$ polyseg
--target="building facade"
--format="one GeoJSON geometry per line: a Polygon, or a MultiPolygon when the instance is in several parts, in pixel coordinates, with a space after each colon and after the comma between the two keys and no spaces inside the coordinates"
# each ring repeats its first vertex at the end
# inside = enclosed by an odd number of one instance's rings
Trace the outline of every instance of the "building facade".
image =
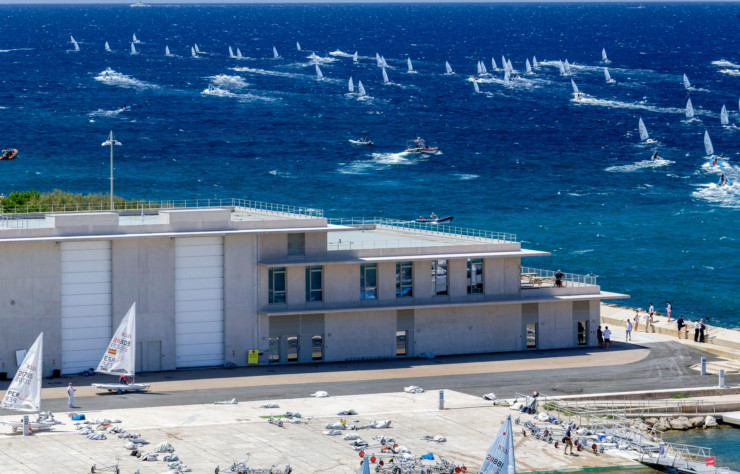
{"type": "Polygon", "coordinates": [[[11,374],[17,368],[16,351],[26,349],[41,331],[45,332],[44,353],[45,373],[57,369],[69,375],[96,366],[113,332],[132,303],[137,302],[137,371],[155,371],[232,364],[245,367],[250,349],[258,351],[258,364],[281,364],[548,349],[595,345],[600,300],[626,296],[602,291],[593,277],[567,274],[557,280],[552,272],[522,267],[522,258],[548,254],[522,248],[513,235],[387,220],[335,221],[324,218],[321,211],[234,199],[201,207],[151,208],[136,211],[64,212],[6,215],[0,222],[0,324],[0,359],[11,374]]]}

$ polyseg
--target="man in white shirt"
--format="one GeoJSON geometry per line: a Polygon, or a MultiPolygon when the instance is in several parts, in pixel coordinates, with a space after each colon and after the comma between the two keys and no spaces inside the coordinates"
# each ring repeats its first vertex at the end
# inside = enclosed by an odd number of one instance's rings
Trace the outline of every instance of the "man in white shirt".
{"type": "Polygon", "coordinates": [[[699,342],[699,338],[702,326],[702,323],[697,319],[695,319],[694,324],[694,340],[695,342],[699,342]]]}
{"type": "Polygon", "coordinates": [[[611,332],[608,327],[609,326],[606,326],[603,332],[603,336],[605,345],[605,349],[607,350],[609,349],[611,332]]]}
{"type": "Polygon", "coordinates": [[[626,335],[625,341],[631,341],[632,322],[628,319],[626,323],[625,333],[626,335]]]}

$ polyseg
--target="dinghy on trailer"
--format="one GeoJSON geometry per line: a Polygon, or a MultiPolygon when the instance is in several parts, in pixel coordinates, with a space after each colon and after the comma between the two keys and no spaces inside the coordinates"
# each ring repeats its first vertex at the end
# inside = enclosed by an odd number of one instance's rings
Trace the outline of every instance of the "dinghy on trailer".
{"type": "Polygon", "coordinates": [[[121,322],[113,336],[96,370],[100,373],[119,376],[122,380],[126,380],[130,377],[131,383],[100,383],[92,384],[92,388],[120,393],[132,391],[137,392],[148,391],[150,384],[138,384],[134,382],[135,374],[136,332],[136,303],[133,303],[121,322]]]}

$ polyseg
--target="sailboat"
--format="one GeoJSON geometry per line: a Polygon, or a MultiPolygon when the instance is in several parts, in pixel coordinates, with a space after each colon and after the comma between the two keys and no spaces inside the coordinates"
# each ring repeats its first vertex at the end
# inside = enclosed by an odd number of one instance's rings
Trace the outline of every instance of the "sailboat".
{"type": "Polygon", "coordinates": [[[539,69],[539,64],[536,57],[537,56],[533,56],[533,58],[532,65],[534,69],[539,69]]]}
{"type": "Polygon", "coordinates": [[[511,420],[511,415],[507,417],[486,454],[485,458],[479,471],[479,474],[516,474],[513,434],[511,420]]]}
{"type": "Polygon", "coordinates": [[[607,54],[604,48],[602,48],[601,56],[602,58],[602,62],[607,64],[612,62],[608,59],[607,54]]]}
{"type": "Polygon", "coordinates": [[[503,54],[501,58],[502,67],[504,70],[504,71],[508,70],[508,64],[506,59],[503,54]]]}
{"type": "Polygon", "coordinates": [[[382,61],[380,56],[379,53],[376,52],[376,63],[377,67],[382,67],[382,61]]]}
{"type": "Polygon", "coordinates": [[[192,46],[191,49],[191,57],[196,58],[197,58],[197,55],[195,50],[192,46]]]}
{"type": "Polygon", "coordinates": [[[446,61],[445,64],[446,74],[453,74],[453,71],[448,61],[446,61]]]}
{"type": "Polygon", "coordinates": [[[74,51],[78,52],[80,49],[78,44],[75,39],[71,36],[70,37],[70,41],[73,45],[74,51]]]}
{"type": "Polygon", "coordinates": [[[133,34],[132,43],[139,43],[141,42],[137,39],[136,34],[133,34]]]}
{"type": "Polygon", "coordinates": [[[573,91],[574,99],[575,100],[580,100],[584,98],[584,93],[579,90],[576,84],[573,79],[571,79],[571,83],[573,91]]]}
{"type": "Polygon", "coordinates": [[[494,58],[493,57],[491,58],[492,70],[497,71],[498,69],[498,67],[494,58]]]}
{"type": "Polygon", "coordinates": [[[692,88],[691,84],[686,74],[683,74],[683,84],[685,88],[686,89],[688,90],[692,88]]]}
{"type": "Polygon", "coordinates": [[[276,59],[280,57],[277,51],[276,47],[273,46],[273,58],[276,59]]]}
{"type": "Polygon", "coordinates": [[[709,161],[709,166],[712,167],[717,166],[724,167],[724,163],[720,159],[720,157],[716,156],[713,147],[712,142],[708,133],[705,129],[704,140],[705,153],[709,161]]]}
{"type": "MultiPolygon", "coordinates": [[[[0,408],[10,410],[29,413],[41,413],[41,389],[43,370],[43,331],[37,338],[26,354],[0,404],[0,408]]],[[[32,431],[48,430],[56,423],[53,418],[42,419],[40,415],[36,422],[28,422],[32,431]]],[[[11,426],[13,433],[23,428],[23,421],[4,423],[11,426]]]]}
{"type": "Polygon", "coordinates": [[[390,82],[385,67],[383,67],[382,70],[383,84],[389,84],[390,82]]]}
{"type": "Polygon", "coordinates": [[[317,65],[316,63],[315,68],[317,79],[323,79],[324,77],[320,69],[318,63],[317,65]]]}
{"type": "Polygon", "coordinates": [[[350,77],[348,83],[348,91],[351,93],[355,92],[354,91],[354,85],[352,77],[350,77]]]}
{"type": "Polygon", "coordinates": [[[474,89],[475,92],[478,93],[480,92],[479,86],[477,81],[473,81],[474,89]]]}
{"type": "Polygon", "coordinates": [[[510,73],[514,73],[514,70],[510,58],[507,62],[507,67],[510,73]]]}
{"type": "Polygon", "coordinates": [[[243,59],[242,53],[241,52],[239,48],[237,48],[236,53],[236,59],[240,60],[243,59]]]}
{"type": "Polygon", "coordinates": [[[563,67],[566,74],[569,75],[571,74],[571,66],[567,59],[566,58],[563,64],[563,67]]]}
{"type": "Polygon", "coordinates": [[[168,46],[166,46],[165,49],[165,56],[168,56],[169,57],[173,55],[171,54],[168,46]]]}
{"type": "Polygon", "coordinates": [[[481,61],[479,62],[480,68],[480,74],[483,75],[488,73],[488,72],[483,61],[481,61]]]}
{"type": "Polygon", "coordinates": [[[562,61],[558,61],[558,64],[559,72],[561,76],[565,76],[566,74],[566,73],[563,62],[562,61]]]}
{"type": "Polygon", "coordinates": [[[135,333],[136,327],[136,303],[133,303],[121,322],[113,336],[96,370],[100,373],[117,376],[131,378],[131,383],[102,383],[92,384],[93,388],[111,391],[115,391],[120,394],[125,391],[145,391],[149,389],[150,384],[134,384],[136,341],[135,333]]]}
{"type": "Polygon", "coordinates": [[[412,62],[409,56],[407,59],[407,71],[408,73],[412,73],[415,72],[413,68],[412,62]]]}
{"type": "Polygon", "coordinates": [[[228,46],[229,56],[229,58],[235,58],[236,56],[234,54],[231,46],[228,46]]]}
{"type": "Polygon", "coordinates": [[[302,50],[299,42],[296,42],[296,45],[297,51],[301,51],[302,50]]]}
{"type": "Polygon", "coordinates": [[[685,110],[685,114],[686,118],[694,118],[695,114],[693,106],[690,98],[689,98],[686,105],[685,110]]]}
{"type": "Polygon", "coordinates": [[[723,104],[720,115],[721,123],[723,125],[729,125],[729,119],[727,110],[725,105],[723,104]]]}
{"type": "Polygon", "coordinates": [[[111,49],[108,42],[106,40],[105,45],[105,51],[107,52],[111,52],[111,49]]]}
{"type": "Polygon", "coordinates": [[[364,87],[361,81],[358,81],[358,96],[360,97],[364,97],[367,95],[364,87]]]}
{"type": "Polygon", "coordinates": [[[639,118],[638,125],[639,132],[641,141],[643,141],[646,143],[654,143],[657,141],[656,140],[649,138],[649,135],[645,125],[642,119],[643,118],[639,118]]]}
{"type": "Polygon", "coordinates": [[[504,86],[508,87],[511,85],[510,78],[510,74],[508,70],[508,69],[504,71],[504,86]]]}
{"type": "Polygon", "coordinates": [[[353,55],[353,62],[358,62],[358,55],[357,50],[353,55]]]}
{"type": "Polygon", "coordinates": [[[532,68],[529,59],[526,59],[525,65],[526,71],[527,72],[525,73],[532,74],[532,68]]]}
{"type": "Polygon", "coordinates": [[[133,43],[131,43],[131,53],[129,54],[135,55],[139,53],[136,51],[135,44],[133,43]]]}
{"type": "Polygon", "coordinates": [[[201,50],[199,48],[197,44],[194,44],[194,49],[197,54],[201,54],[201,50]]]}
{"type": "Polygon", "coordinates": [[[381,67],[385,68],[388,67],[388,64],[384,57],[385,56],[381,56],[381,67]]]}
{"type": "Polygon", "coordinates": [[[612,79],[608,70],[608,68],[604,67],[604,74],[606,82],[612,84],[616,82],[614,79],[612,79]]]}

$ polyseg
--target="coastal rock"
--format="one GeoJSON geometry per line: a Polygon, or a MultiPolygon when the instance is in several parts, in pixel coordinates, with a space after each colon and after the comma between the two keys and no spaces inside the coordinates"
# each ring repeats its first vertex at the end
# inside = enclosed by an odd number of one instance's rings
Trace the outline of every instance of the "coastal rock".
{"type": "Polygon", "coordinates": [[[692,417],[692,418],[688,420],[692,428],[700,428],[704,426],[705,421],[704,417],[692,417]]]}
{"type": "Polygon", "coordinates": [[[655,429],[661,431],[665,431],[671,429],[671,427],[667,420],[668,419],[662,418],[652,427],[655,429]]]}
{"type": "Polygon", "coordinates": [[[687,417],[679,417],[668,420],[672,429],[677,430],[683,430],[690,429],[691,425],[687,417]]]}
{"type": "Polygon", "coordinates": [[[651,417],[653,418],[648,418],[643,421],[643,423],[649,427],[652,427],[659,422],[658,418],[651,417]]]}
{"type": "Polygon", "coordinates": [[[718,424],[715,417],[708,415],[706,417],[704,421],[704,426],[707,427],[714,427],[718,426],[718,424]]]}

